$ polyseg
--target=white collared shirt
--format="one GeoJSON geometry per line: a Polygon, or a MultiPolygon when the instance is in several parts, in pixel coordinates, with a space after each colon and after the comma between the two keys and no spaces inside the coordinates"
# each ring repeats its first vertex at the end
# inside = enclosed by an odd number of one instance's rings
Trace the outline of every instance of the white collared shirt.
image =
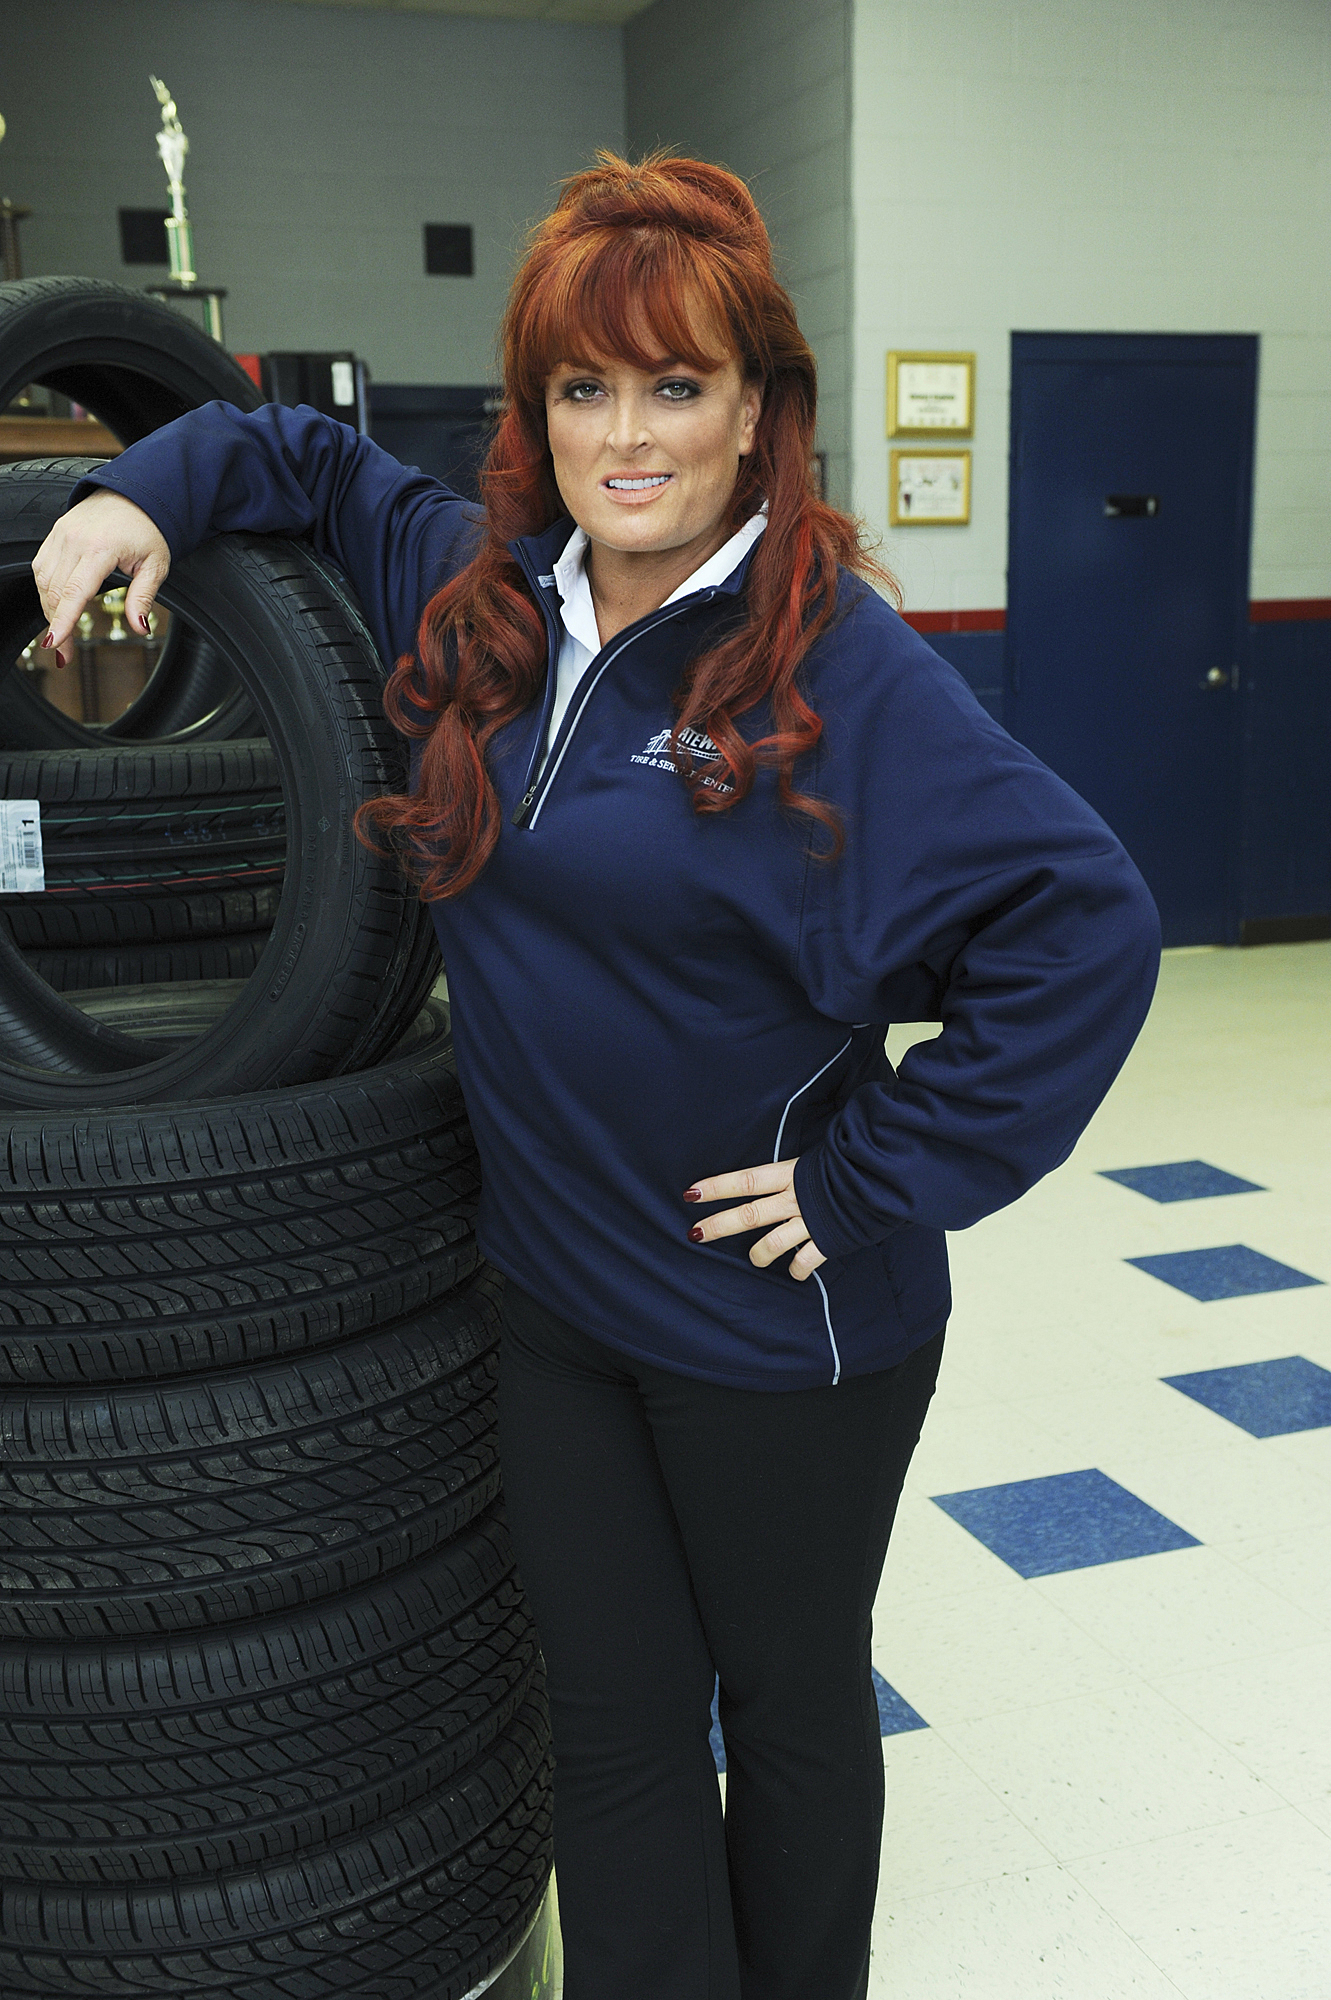
{"type": "MultiPolygon", "coordinates": [[[[602,646],[585,561],[588,539],[584,530],[576,526],[553,570],[555,585],[561,600],[563,635],[557,665],[555,698],[546,741],[547,752],[559,729],[576,686],[602,646]]],[[[664,600],[668,604],[726,580],[767,525],[766,504],[664,600]]]]}

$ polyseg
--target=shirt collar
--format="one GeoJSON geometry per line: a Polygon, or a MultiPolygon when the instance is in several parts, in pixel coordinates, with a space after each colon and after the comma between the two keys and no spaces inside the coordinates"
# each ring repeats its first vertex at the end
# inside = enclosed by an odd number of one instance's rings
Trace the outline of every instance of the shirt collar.
{"type": "MultiPolygon", "coordinates": [[[[582,527],[575,527],[553,568],[554,584],[560,597],[565,630],[594,656],[602,648],[585,563],[588,538],[582,527]]],[[[665,603],[669,604],[727,580],[767,526],[767,507],[765,501],[761,509],[677,587],[665,603]]]]}

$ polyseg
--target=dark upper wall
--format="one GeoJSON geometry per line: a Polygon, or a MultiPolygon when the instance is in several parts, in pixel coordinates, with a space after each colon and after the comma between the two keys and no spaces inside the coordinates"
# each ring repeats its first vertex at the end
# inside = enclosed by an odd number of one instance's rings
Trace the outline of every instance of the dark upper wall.
{"type": "Polygon", "coordinates": [[[120,263],[118,207],[167,207],[167,183],[154,146],[160,117],[147,75],[160,74],[175,94],[191,147],[185,179],[201,277],[228,287],[226,333],[233,349],[354,347],[381,380],[465,382],[490,380],[495,329],[524,225],[550,207],[558,179],[586,164],[599,145],[624,145],[622,49],[619,29],[333,6],[255,4],[240,0],[0,0],[0,108],[10,129],[0,148],[0,192],[34,209],[22,238],[27,273],[81,273],[141,287],[166,273],[120,263]],[[473,223],[477,274],[472,278],[424,276],[421,225],[427,221],[473,223]]]}
{"type": "Polygon", "coordinates": [[[818,360],[820,384],[820,444],[828,451],[830,496],[844,502],[849,490],[848,432],[851,259],[849,194],[850,0],[732,0],[723,7],[714,0],[658,0],[626,24],[624,31],[628,142],[634,152],[662,144],[727,165],[749,181],[774,238],[780,266],[818,360]]]}

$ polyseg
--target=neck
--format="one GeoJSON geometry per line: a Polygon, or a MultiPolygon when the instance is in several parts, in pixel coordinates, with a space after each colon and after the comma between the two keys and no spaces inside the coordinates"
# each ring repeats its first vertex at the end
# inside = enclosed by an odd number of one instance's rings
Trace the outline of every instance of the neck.
{"type": "Polygon", "coordinates": [[[658,551],[626,552],[598,542],[590,542],[584,558],[601,644],[607,645],[620,631],[659,608],[690,575],[720,549],[730,537],[730,529],[721,522],[705,534],[679,547],[658,551]]]}

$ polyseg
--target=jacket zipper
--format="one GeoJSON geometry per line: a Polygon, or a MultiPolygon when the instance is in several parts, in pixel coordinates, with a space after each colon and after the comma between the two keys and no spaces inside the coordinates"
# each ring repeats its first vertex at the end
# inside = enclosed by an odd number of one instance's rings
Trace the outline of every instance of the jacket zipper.
{"type": "MultiPolygon", "coordinates": [[[[639,622],[603,661],[568,725],[557,755],[552,758],[548,755],[529,783],[528,788],[512,814],[510,823],[516,827],[530,829],[539,813],[544,794],[555,777],[582,716],[602,676],[627,647],[650,631],[701,604],[709,602],[719,593],[713,589],[692,596],[639,622]]],[[[541,600],[553,638],[558,636],[558,629],[551,618],[542,591],[541,600]]],[[[540,584],[523,559],[522,566],[540,592],[540,584]]],[[[533,754],[535,763],[540,754],[538,745],[533,754]]],[[[559,653],[555,650],[555,670],[559,653]]]]}

